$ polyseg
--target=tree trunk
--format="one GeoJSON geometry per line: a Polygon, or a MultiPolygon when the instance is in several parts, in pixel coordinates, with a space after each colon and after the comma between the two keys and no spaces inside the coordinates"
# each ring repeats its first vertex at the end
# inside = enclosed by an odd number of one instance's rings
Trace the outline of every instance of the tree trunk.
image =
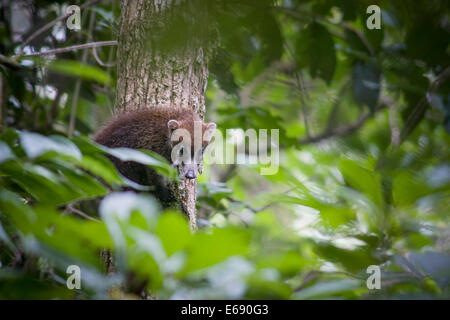
{"type": "MultiPolygon", "coordinates": [[[[118,41],[118,74],[115,113],[122,113],[145,108],[149,108],[159,105],[164,105],[168,108],[179,105],[190,107],[203,118],[205,107],[205,101],[204,96],[208,79],[207,56],[209,50],[205,49],[205,42],[197,41],[189,41],[177,48],[162,49],[159,42],[155,40],[155,35],[161,34],[165,28],[171,26],[182,10],[189,9],[189,2],[181,1],[183,9],[179,7],[180,1],[175,5],[175,1],[167,0],[122,0],[122,7],[118,41]]],[[[196,201],[196,180],[187,180],[172,187],[179,200],[179,206],[189,216],[191,228],[195,229],[196,223],[195,205],[196,201]]],[[[195,18],[195,10],[192,6],[192,14],[195,18]]]]}

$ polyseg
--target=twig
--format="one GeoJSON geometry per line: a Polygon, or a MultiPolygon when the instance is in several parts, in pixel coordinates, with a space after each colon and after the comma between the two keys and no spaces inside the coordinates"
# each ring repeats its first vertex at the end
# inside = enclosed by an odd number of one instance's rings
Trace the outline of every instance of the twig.
{"type": "Polygon", "coordinates": [[[96,48],[97,47],[93,47],[93,51],[92,49],[93,55],[98,64],[103,67],[112,67],[116,66],[117,62],[115,63],[106,63],[101,60],[97,53],[96,48]]]}
{"type": "Polygon", "coordinates": [[[338,127],[334,129],[326,131],[320,134],[315,136],[311,136],[300,140],[299,142],[302,144],[315,143],[320,141],[326,139],[337,136],[344,136],[352,133],[358,129],[364,124],[366,120],[368,120],[372,113],[368,112],[360,116],[354,123],[344,126],[338,127]]]}
{"type": "Polygon", "coordinates": [[[46,129],[49,130],[52,126],[52,124],[55,118],[57,117],[58,113],[59,104],[63,93],[64,92],[60,89],[56,88],[56,95],[54,101],[53,99],[52,105],[48,114],[47,118],[46,129]]]}
{"type": "Polygon", "coordinates": [[[360,39],[372,57],[375,53],[374,50],[370,44],[370,43],[365,37],[363,32],[357,29],[346,23],[343,22],[339,24],[339,26],[356,34],[360,39]]]}
{"type": "MultiPolygon", "coordinates": [[[[81,87],[81,78],[79,78],[76,83],[73,95],[71,115],[70,116],[69,129],[68,134],[69,138],[71,138],[73,134],[75,126],[76,114],[77,107],[78,103],[79,95],[81,87]]],[[[93,10],[90,15],[89,21],[88,38],[87,37],[88,44],[92,39],[92,35],[94,26],[95,18],[95,13],[93,10]]],[[[88,55],[88,51],[84,51],[82,57],[82,63],[85,64],[87,60],[88,55]]]]}
{"type": "Polygon", "coordinates": [[[350,82],[351,81],[347,80],[340,89],[338,93],[337,94],[337,98],[333,106],[329,116],[328,118],[326,130],[329,131],[334,127],[335,123],[335,118],[339,110],[339,109],[342,99],[341,97],[343,97],[345,92],[349,86],[350,82]]]}
{"type": "MultiPolygon", "coordinates": [[[[73,12],[69,12],[62,16],[61,16],[50,22],[45,25],[29,36],[22,44],[19,49],[19,51],[18,56],[22,56],[23,51],[24,47],[28,44],[33,40],[59,22],[67,18],[73,14],[73,12]]],[[[91,0],[87,2],[80,6],[80,10],[85,8],[97,2],[99,0],[91,0]]]]}
{"type": "Polygon", "coordinates": [[[253,213],[257,213],[265,209],[271,205],[272,205],[272,203],[266,204],[266,205],[259,208],[255,208],[251,206],[251,205],[247,203],[234,198],[230,196],[226,198],[226,199],[234,203],[237,203],[243,206],[248,209],[253,213]]]}
{"type": "Polygon", "coordinates": [[[66,211],[72,213],[74,213],[80,216],[89,220],[97,222],[101,222],[100,220],[92,217],[79,210],[75,208],[74,208],[72,204],[68,204],[66,207],[66,211]]]}
{"type": "Polygon", "coordinates": [[[308,272],[307,272],[303,278],[303,279],[300,285],[294,289],[294,293],[295,292],[299,291],[305,288],[307,284],[314,280],[315,280],[320,276],[322,272],[320,271],[313,270],[308,272]]]}
{"type": "MultiPolygon", "coordinates": [[[[257,213],[266,209],[274,205],[278,204],[278,201],[270,202],[260,207],[256,208],[255,208],[248,203],[241,201],[230,196],[229,195],[226,199],[232,202],[240,204],[254,213],[257,213]]],[[[287,194],[296,188],[289,188],[289,189],[281,193],[281,195],[286,194],[287,194]]]]}
{"type": "MultiPolygon", "coordinates": [[[[118,44],[119,43],[115,40],[110,40],[112,41],[107,41],[91,42],[79,45],[70,46],[68,47],[60,48],[49,50],[42,52],[36,52],[24,55],[21,55],[20,58],[25,57],[38,56],[45,55],[62,53],[67,52],[83,49],[93,48],[105,46],[113,46],[118,44]]],[[[12,58],[17,58],[20,56],[15,56],[12,58]]],[[[20,64],[17,65],[21,66],[20,64]]],[[[1,56],[0,59],[1,61],[1,56]]]]}
{"type": "Polygon", "coordinates": [[[237,165],[235,164],[230,164],[225,171],[220,174],[219,175],[219,181],[225,182],[228,180],[233,176],[234,176],[236,172],[235,171],[237,167],[237,165]]]}
{"type": "Polygon", "coordinates": [[[252,104],[252,93],[255,88],[256,88],[267,79],[272,71],[272,66],[270,66],[264,70],[261,74],[256,77],[240,90],[239,94],[240,104],[244,107],[246,107],[252,104]]]}
{"type": "MultiPolygon", "coordinates": [[[[310,12],[302,11],[297,9],[293,11],[291,8],[281,7],[271,7],[276,11],[283,13],[293,18],[301,20],[305,20],[309,22],[314,21],[322,24],[335,26],[352,32],[356,34],[360,39],[372,57],[375,54],[374,50],[367,39],[364,35],[364,33],[348,24],[344,22],[334,23],[317,15],[311,14],[310,12]]],[[[345,34],[337,33],[332,30],[329,30],[330,33],[339,38],[346,39],[345,34]]]]}
{"type": "MultiPolygon", "coordinates": [[[[307,114],[306,103],[307,93],[303,79],[303,77],[299,76],[298,72],[294,70],[295,80],[295,88],[300,91],[301,109],[301,111],[304,123],[306,134],[308,138],[310,136],[310,132],[308,123],[307,114]]],[[[296,56],[296,55],[292,47],[287,43],[286,42],[286,47],[288,51],[294,60],[295,62],[296,56]]]]}
{"type": "MultiPolygon", "coordinates": [[[[359,117],[355,122],[348,125],[337,127],[333,129],[327,130],[320,134],[319,135],[307,137],[299,140],[299,144],[304,144],[315,143],[332,137],[339,136],[344,136],[350,134],[354,132],[363,126],[366,121],[372,116],[372,112],[366,112],[359,117]]],[[[383,109],[387,106],[387,102],[381,102],[376,109],[375,112],[379,111],[383,109]]]]}
{"type": "Polygon", "coordinates": [[[0,61],[1,63],[10,67],[18,68],[22,68],[23,66],[21,64],[16,61],[1,54],[0,55],[0,61]]]}
{"type": "Polygon", "coordinates": [[[431,84],[429,89],[426,94],[419,102],[415,107],[411,113],[406,121],[405,125],[400,135],[400,141],[398,145],[400,145],[406,138],[415,128],[418,124],[424,115],[427,108],[431,103],[430,98],[433,93],[437,91],[440,86],[450,77],[450,67],[447,67],[431,84]]]}
{"type": "Polygon", "coordinates": [[[396,115],[396,113],[398,109],[398,105],[393,103],[390,107],[389,110],[389,124],[391,132],[391,145],[395,147],[396,146],[400,143],[400,133],[401,131],[399,127],[398,122],[396,115]]]}
{"type": "MultiPolygon", "coordinates": [[[[114,108],[112,100],[114,99],[114,93],[111,92],[111,88],[105,83],[104,85],[104,89],[108,91],[106,96],[108,100],[108,107],[111,115],[115,114],[114,113],[114,108]]],[[[114,55],[114,48],[109,47],[108,61],[107,65],[111,65],[113,61],[114,55]]],[[[108,76],[109,78],[111,75],[111,67],[106,67],[108,76]]],[[[114,11],[116,3],[114,2],[112,3],[113,11],[114,11]]],[[[111,37],[114,37],[115,35],[113,31],[111,31],[111,37]]],[[[117,60],[115,64],[116,66],[117,62],[117,60]]]]}

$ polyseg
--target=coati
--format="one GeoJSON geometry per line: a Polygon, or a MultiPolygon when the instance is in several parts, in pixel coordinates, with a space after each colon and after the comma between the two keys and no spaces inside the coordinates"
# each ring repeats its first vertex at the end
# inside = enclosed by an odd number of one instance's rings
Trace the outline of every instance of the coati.
{"type": "MultiPolygon", "coordinates": [[[[200,116],[190,108],[181,106],[177,107],[153,106],[142,110],[134,111],[116,116],[98,131],[94,137],[94,141],[105,146],[112,148],[122,147],[136,149],[145,149],[157,153],[169,161],[177,169],[181,179],[193,179],[197,178],[197,172],[201,173],[203,152],[211,140],[212,135],[216,128],[216,123],[204,123],[200,116]],[[200,137],[194,135],[199,130],[195,128],[201,128],[200,137]]],[[[131,161],[123,162],[113,157],[110,157],[120,173],[129,179],[142,185],[155,186],[156,195],[164,202],[172,201],[169,190],[165,188],[166,184],[156,172],[148,167],[131,161]]]]}

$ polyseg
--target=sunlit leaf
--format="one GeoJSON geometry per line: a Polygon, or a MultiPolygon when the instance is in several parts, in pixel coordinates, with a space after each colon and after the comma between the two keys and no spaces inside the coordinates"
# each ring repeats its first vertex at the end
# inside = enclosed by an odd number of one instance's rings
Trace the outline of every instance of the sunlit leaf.
{"type": "Polygon", "coordinates": [[[72,60],[56,60],[49,65],[49,70],[53,71],[53,72],[87,80],[92,80],[104,84],[110,84],[111,80],[108,74],[100,68],[72,60]]]}

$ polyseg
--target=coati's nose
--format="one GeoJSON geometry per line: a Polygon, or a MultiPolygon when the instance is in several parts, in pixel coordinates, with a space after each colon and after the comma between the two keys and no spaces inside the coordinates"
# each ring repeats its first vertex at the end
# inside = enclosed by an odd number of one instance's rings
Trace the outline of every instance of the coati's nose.
{"type": "Polygon", "coordinates": [[[196,176],[194,170],[188,170],[185,175],[186,178],[188,179],[192,179],[196,178],[196,176]]]}

